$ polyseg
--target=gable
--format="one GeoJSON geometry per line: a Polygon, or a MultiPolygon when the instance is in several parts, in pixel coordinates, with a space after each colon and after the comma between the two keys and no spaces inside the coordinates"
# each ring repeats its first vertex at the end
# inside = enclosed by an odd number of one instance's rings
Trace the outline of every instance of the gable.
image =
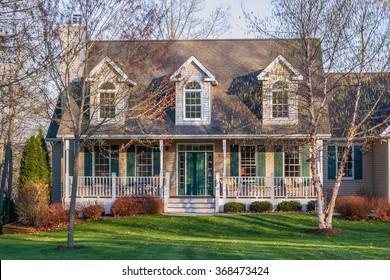
{"type": "Polygon", "coordinates": [[[298,70],[289,63],[286,58],[285,58],[281,55],[280,55],[270,63],[257,77],[258,80],[269,80],[270,77],[269,77],[271,73],[275,73],[277,75],[284,70],[285,70],[286,75],[288,73],[290,77],[290,80],[303,80],[303,77],[298,70]],[[284,68],[281,69],[280,66],[284,68]]]}

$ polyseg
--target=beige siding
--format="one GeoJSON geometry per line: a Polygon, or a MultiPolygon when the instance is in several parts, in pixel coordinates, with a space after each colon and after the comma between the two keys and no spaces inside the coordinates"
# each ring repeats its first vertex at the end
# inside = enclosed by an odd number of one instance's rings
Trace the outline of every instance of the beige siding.
{"type": "MultiPolygon", "coordinates": [[[[348,179],[343,179],[340,188],[339,195],[354,195],[358,191],[363,189],[373,193],[373,156],[372,152],[368,152],[363,155],[362,163],[363,173],[363,179],[356,180],[348,179]]],[[[334,180],[332,179],[328,179],[328,150],[327,145],[324,145],[324,154],[323,152],[324,158],[323,160],[324,164],[324,188],[329,189],[333,188],[334,180]]]]}
{"type": "Polygon", "coordinates": [[[390,182],[389,178],[390,174],[390,166],[389,162],[390,158],[390,143],[388,140],[382,142],[375,145],[372,151],[373,155],[373,173],[374,177],[373,181],[374,183],[374,187],[373,191],[374,195],[381,197],[386,197],[390,199],[390,182]]]}

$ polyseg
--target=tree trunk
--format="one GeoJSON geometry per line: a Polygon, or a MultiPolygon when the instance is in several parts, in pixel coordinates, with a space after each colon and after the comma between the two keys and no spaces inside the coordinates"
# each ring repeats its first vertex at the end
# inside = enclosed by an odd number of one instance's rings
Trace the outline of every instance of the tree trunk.
{"type": "Polygon", "coordinates": [[[7,147],[8,147],[8,143],[7,142],[5,149],[5,159],[2,172],[1,184],[0,191],[0,213],[1,211],[0,218],[0,224],[3,225],[3,223],[5,215],[5,209],[3,209],[3,205],[4,197],[6,189],[5,186],[6,186],[9,168],[9,157],[8,155],[9,151],[7,147]]]}
{"type": "Polygon", "coordinates": [[[9,126],[7,143],[8,157],[9,157],[8,162],[8,181],[7,194],[8,202],[7,204],[8,208],[6,212],[6,216],[5,223],[9,223],[10,219],[10,207],[11,203],[10,202],[12,198],[13,182],[13,134],[14,130],[15,110],[14,108],[11,104],[10,108],[9,119],[9,126]]]}
{"type": "Polygon", "coordinates": [[[67,244],[67,248],[72,249],[74,248],[74,239],[75,221],[76,209],[75,211],[76,205],[76,197],[78,186],[78,172],[80,148],[80,140],[76,138],[75,143],[75,153],[74,158],[73,175],[73,179],[71,191],[70,209],[69,218],[68,235],[67,244]]]}

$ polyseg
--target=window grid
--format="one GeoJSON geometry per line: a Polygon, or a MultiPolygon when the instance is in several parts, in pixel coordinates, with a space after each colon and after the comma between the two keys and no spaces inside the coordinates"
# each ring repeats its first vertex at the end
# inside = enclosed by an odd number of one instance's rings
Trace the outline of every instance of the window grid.
{"type": "MultiPolygon", "coordinates": [[[[344,167],[344,173],[343,178],[353,178],[353,165],[352,146],[349,150],[348,157],[348,159],[344,167]]],[[[346,148],[347,147],[337,146],[337,166],[338,168],[342,160],[343,153],[346,148]]]]}
{"type": "Polygon", "coordinates": [[[108,147],[95,147],[94,158],[94,166],[95,176],[106,176],[104,177],[110,176],[110,156],[108,151],[108,147]]]}
{"type": "Polygon", "coordinates": [[[282,82],[278,82],[274,84],[272,91],[272,117],[275,118],[288,118],[288,93],[286,84],[282,82]]]}
{"type": "Polygon", "coordinates": [[[284,164],[285,172],[284,172],[286,177],[299,177],[300,175],[300,158],[299,147],[297,146],[292,146],[294,147],[289,147],[287,151],[285,151],[284,156],[284,164]]]}
{"type": "Polygon", "coordinates": [[[201,86],[196,82],[194,81],[187,84],[185,92],[185,118],[188,119],[201,119],[201,113],[202,109],[201,102],[201,86]]]}
{"type": "Polygon", "coordinates": [[[137,176],[144,177],[148,177],[152,176],[153,170],[153,168],[152,149],[148,147],[138,146],[136,147],[137,151],[137,176]]]}
{"type": "Polygon", "coordinates": [[[104,91],[100,92],[100,118],[114,118],[115,116],[115,103],[114,105],[115,99],[115,92],[111,91],[104,91]]]}
{"type": "Polygon", "coordinates": [[[256,147],[254,146],[241,146],[241,176],[244,177],[255,177],[256,175],[256,147]]]}

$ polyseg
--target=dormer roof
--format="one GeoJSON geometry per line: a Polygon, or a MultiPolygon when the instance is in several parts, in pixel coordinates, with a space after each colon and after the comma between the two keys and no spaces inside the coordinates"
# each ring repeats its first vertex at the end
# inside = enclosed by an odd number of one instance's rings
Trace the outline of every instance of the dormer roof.
{"type": "Polygon", "coordinates": [[[285,58],[281,55],[279,55],[262,71],[261,72],[257,77],[258,80],[268,80],[268,75],[272,70],[275,66],[276,64],[280,63],[284,65],[290,72],[291,70],[292,75],[291,79],[294,80],[303,80],[303,77],[298,70],[291,65],[292,64],[288,62],[286,58],[285,58]]]}
{"type": "Polygon", "coordinates": [[[204,79],[206,82],[210,82],[214,85],[217,85],[218,83],[214,75],[212,75],[210,71],[193,55],[191,55],[191,57],[172,74],[170,78],[171,81],[181,81],[183,78],[181,74],[184,69],[189,65],[192,63],[194,64],[205,74],[206,78],[204,79]]]}
{"type": "Polygon", "coordinates": [[[121,78],[120,82],[128,83],[128,84],[132,86],[136,86],[137,85],[134,81],[130,79],[126,73],[121,69],[119,65],[112,60],[109,56],[105,56],[90,72],[89,75],[89,79],[92,80],[95,75],[101,71],[104,65],[107,65],[118,74],[121,78]]]}

